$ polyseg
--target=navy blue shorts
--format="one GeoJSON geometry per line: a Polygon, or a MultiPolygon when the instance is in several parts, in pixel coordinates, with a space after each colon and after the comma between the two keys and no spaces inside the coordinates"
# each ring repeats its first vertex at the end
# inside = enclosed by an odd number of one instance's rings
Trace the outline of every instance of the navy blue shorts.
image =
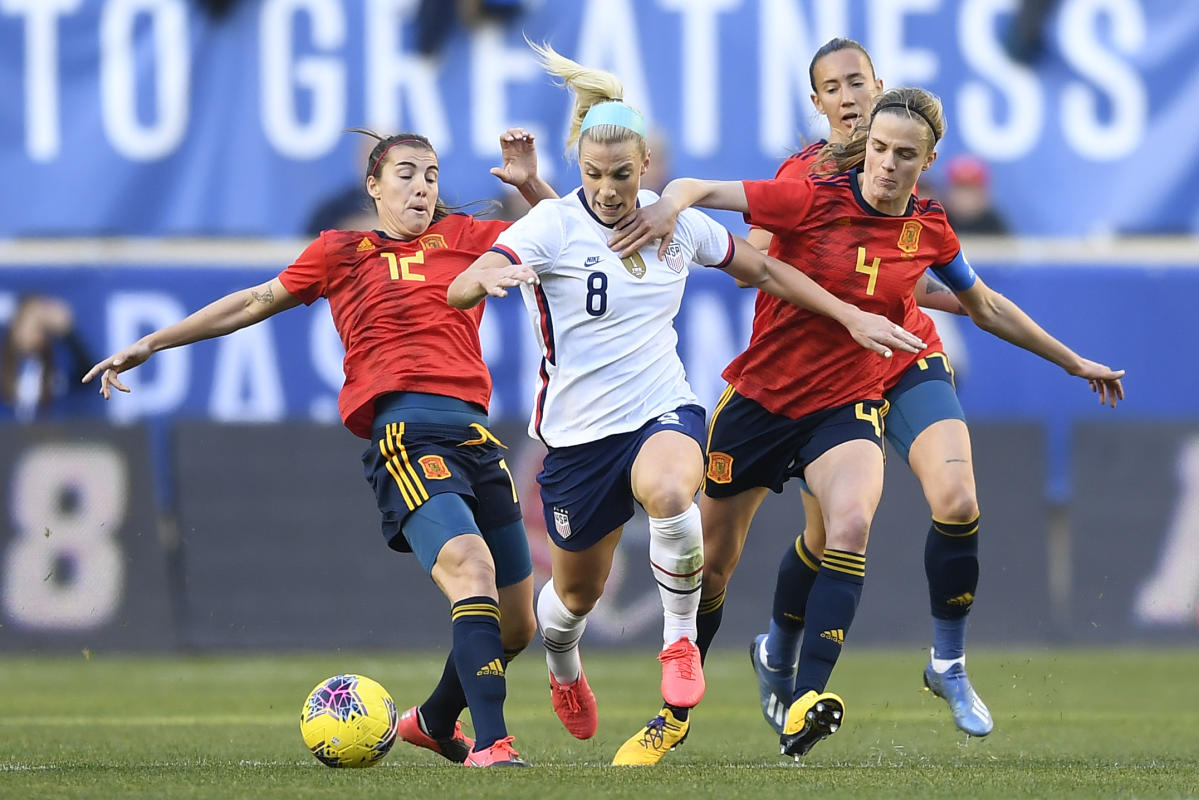
{"type": "Polygon", "coordinates": [[[423,422],[389,421],[390,415],[378,415],[372,430],[373,445],[363,453],[364,475],[374,489],[382,519],[382,532],[390,547],[401,552],[413,552],[413,547],[406,537],[405,523],[410,514],[436,495],[450,493],[461,496],[469,506],[478,530],[485,533],[522,520],[515,486],[506,463],[502,446],[482,425],[439,424],[423,422]]]}
{"type": "Polygon", "coordinates": [[[886,438],[906,462],[912,442],[921,432],[934,423],[947,419],[966,420],[955,389],[953,371],[948,359],[943,353],[935,352],[918,360],[904,372],[899,381],[884,394],[889,403],[885,432],[886,438]]]}
{"type": "Polygon", "coordinates": [[[707,469],[703,486],[704,494],[714,498],[730,497],[752,488],[766,487],[779,494],[790,478],[802,478],[804,469],[818,457],[839,444],[858,439],[867,439],[882,447],[883,417],[886,412],[886,401],[868,400],[819,411],[794,419],[769,412],[758,403],[741,395],[730,385],[723,395],[711,422],[707,451],[707,469]]]}
{"type": "Polygon", "coordinates": [[[644,442],[655,433],[666,430],[678,431],[696,440],[702,451],[705,428],[705,410],[697,405],[686,405],[651,420],[635,431],[609,436],[597,441],[574,446],[549,449],[538,478],[548,534],[555,545],[570,552],[585,550],[628,521],[634,514],[634,499],[631,484],[631,468],[644,442]]]}

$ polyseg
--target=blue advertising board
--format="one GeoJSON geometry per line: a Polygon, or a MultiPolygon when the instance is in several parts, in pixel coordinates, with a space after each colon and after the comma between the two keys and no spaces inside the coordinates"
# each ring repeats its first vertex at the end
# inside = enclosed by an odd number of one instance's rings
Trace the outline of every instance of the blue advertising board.
{"type": "MultiPolygon", "coordinates": [[[[819,45],[835,36],[853,36],[866,46],[887,86],[921,85],[943,97],[949,124],[940,159],[968,151],[991,165],[995,200],[1018,233],[1073,235],[1199,231],[1199,195],[1190,190],[1199,162],[1194,138],[1182,136],[1199,106],[1199,5],[1168,0],[1061,0],[1051,5],[1035,50],[1012,45],[1017,0],[959,0],[806,2],[794,0],[528,0],[523,13],[510,22],[457,28],[434,53],[416,26],[416,0],[263,0],[235,3],[219,17],[190,0],[7,0],[0,8],[0,141],[0,237],[127,234],[296,235],[321,201],[362,179],[365,168],[361,140],[344,129],[365,124],[383,132],[414,130],[429,136],[441,155],[446,197],[456,202],[495,197],[500,187],[486,170],[496,163],[500,132],[519,124],[538,134],[544,174],[562,191],[578,181],[562,157],[569,99],[538,67],[521,36],[548,41],[567,56],[620,74],[628,97],[663,135],[673,174],[718,178],[767,178],[787,153],[826,133],[809,103],[808,62],[819,45]]],[[[944,180],[935,164],[926,186],[944,180]]]]}

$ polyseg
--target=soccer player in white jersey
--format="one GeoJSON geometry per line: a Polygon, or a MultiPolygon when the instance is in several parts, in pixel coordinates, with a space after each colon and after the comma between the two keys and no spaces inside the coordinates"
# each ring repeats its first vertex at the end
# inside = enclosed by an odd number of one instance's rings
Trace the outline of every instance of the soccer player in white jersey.
{"type": "Polygon", "coordinates": [[[923,343],[886,319],[837,300],[798,270],[766,256],[699,211],[681,213],[674,241],[662,254],[655,244],[623,259],[608,247],[614,225],[639,204],[657,200],[652,192],[638,190],[649,161],[645,123],[639,113],[621,101],[624,89],[615,75],[581,66],[545,46],[533,46],[547,71],[561,80],[576,96],[567,154],[578,157],[583,187],[561,199],[541,201],[449,286],[448,301],[457,308],[470,308],[489,295],[503,297],[516,281],[508,277],[511,264],[525,264],[539,279],[520,288],[543,355],[529,432],[549,449],[538,479],[549,536],[553,577],[538,594],[537,615],[547,653],[553,708],[569,732],[581,740],[593,736],[599,724],[595,697],[583,673],[578,648],[588,614],[602,593],[623,528],[639,502],[649,515],[651,567],[664,605],[661,693],[666,707],[618,750],[614,764],[653,764],[687,736],[689,711],[704,695],[704,681],[696,639],[696,618],[703,561],[701,520],[694,500],[704,473],[705,412],[687,383],[672,322],[680,307],[688,269],[695,264],[720,268],[741,281],[840,321],[861,345],[888,357],[894,347],[916,353],[923,343]]]}

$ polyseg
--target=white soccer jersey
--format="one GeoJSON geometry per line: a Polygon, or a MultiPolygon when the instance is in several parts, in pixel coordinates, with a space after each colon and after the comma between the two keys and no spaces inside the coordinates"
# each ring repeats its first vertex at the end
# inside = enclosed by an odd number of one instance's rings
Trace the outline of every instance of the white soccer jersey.
{"type": "MultiPolygon", "coordinates": [[[[623,260],[607,246],[613,229],[599,220],[587,205],[582,188],[561,199],[541,202],[497,238],[494,249],[538,272],[540,285],[522,287],[522,296],[543,354],[529,433],[554,448],[596,441],[612,434],[634,431],[658,415],[698,400],[688,384],[677,350],[677,334],[673,326],[691,263],[723,267],[732,259],[733,239],[725,228],[701,212],[690,208],[679,214],[675,235],[665,260],[658,260],[656,243],[623,260]]],[[[640,205],[657,201],[657,195],[645,189],[637,195],[640,205]]]]}

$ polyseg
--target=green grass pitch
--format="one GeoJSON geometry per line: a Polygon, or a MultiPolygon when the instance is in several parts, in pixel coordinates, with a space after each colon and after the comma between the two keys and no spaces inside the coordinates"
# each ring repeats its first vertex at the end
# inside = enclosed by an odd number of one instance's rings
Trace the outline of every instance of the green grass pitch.
{"type": "Polygon", "coordinates": [[[715,651],[707,666],[708,691],[686,743],[653,768],[606,767],[617,747],[657,711],[658,664],[649,650],[616,653],[584,652],[588,676],[598,696],[601,723],[595,739],[579,743],[564,731],[550,709],[544,663],[535,645],[509,668],[508,721],[520,752],[536,766],[530,770],[466,770],[400,741],[381,764],[365,770],[328,770],[308,754],[297,733],[300,704],[318,680],[339,672],[360,672],[381,681],[402,709],[422,700],[441,670],[443,655],[388,653],[154,658],[98,655],[48,658],[0,657],[0,798],[289,798],[592,798],[828,798],[833,797],[1000,798],[1199,797],[1199,650],[973,650],[969,662],[972,679],[993,712],[997,729],[986,739],[971,739],[955,731],[944,703],[920,689],[926,650],[847,650],[830,686],[847,700],[846,725],[798,764],[777,754],[777,739],[759,716],[755,683],[745,652],[715,651]]]}

